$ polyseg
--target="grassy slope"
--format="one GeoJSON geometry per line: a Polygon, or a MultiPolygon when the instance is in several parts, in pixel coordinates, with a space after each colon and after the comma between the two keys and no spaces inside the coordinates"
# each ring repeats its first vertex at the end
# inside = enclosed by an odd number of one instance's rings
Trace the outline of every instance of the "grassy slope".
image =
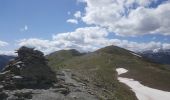
{"type": "Polygon", "coordinates": [[[130,90],[129,88],[124,85],[119,83],[117,80],[117,75],[116,70],[115,72],[116,67],[121,67],[125,68],[129,70],[129,73],[128,73],[122,76],[133,78],[142,82],[142,83],[151,87],[170,91],[170,72],[166,70],[163,66],[147,62],[142,59],[135,56],[130,53],[126,50],[118,47],[113,46],[109,46],[109,47],[104,48],[92,53],[87,54],[82,56],[77,56],[73,55],[68,57],[66,56],[67,59],[62,60],[62,63],[56,56],[55,58],[50,56],[49,57],[50,61],[50,65],[55,69],[59,69],[60,65],[63,68],[69,68],[73,70],[82,80],[92,88],[101,99],[106,97],[108,98],[120,100],[134,100],[136,99],[134,95],[130,90]]]}
{"type": "MultiPolygon", "coordinates": [[[[170,91],[170,71],[166,69],[170,66],[166,65],[166,68],[165,65],[160,65],[148,62],[141,58],[134,56],[129,53],[129,51],[121,49],[122,48],[116,48],[120,50],[112,52],[110,53],[114,56],[113,61],[115,66],[116,64],[116,67],[122,67],[127,69],[130,71],[122,76],[127,77],[135,79],[141,82],[145,85],[155,88],[163,90],[170,91]],[[119,54],[118,51],[121,53],[123,54],[119,54]],[[123,53],[124,51],[124,55],[123,53]]],[[[103,51],[108,49],[108,51],[110,47],[106,48],[105,47],[103,51]]],[[[108,52],[107,50],[106,52],[108,52]]]]}
{"type": "Polygon", "coordinates": [[[48,55],[47,56],[47,57],[49,61],[49,65],[52,66],[53,69],[58,70],[59,68],[63,68],[63,63],[68,60],[73,58],[74,57],[81,56],[85,54],[80,53],[77,51],[73,49],[70,50],[63,50],[57,51],[48,55]]]}

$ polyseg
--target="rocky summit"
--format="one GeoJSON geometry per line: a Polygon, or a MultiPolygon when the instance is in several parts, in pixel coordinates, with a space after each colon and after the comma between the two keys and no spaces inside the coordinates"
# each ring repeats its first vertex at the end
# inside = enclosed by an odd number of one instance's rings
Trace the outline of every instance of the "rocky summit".
{"type": "Polygon", "coordinates": [[[14,60],[10,61],[8,65],[4,68],[0,74],[0,84],[6,89],[24,88],[44,88],[49,86],[54,82],[56,81],[56,76],[55,74],[50,68],[47,64],[47,61],[44,55],[41,51],[35,50],[33,48],[29,48],[23,46],[15,52],[18,53],[18,58],[17,56],[14,60]]]}

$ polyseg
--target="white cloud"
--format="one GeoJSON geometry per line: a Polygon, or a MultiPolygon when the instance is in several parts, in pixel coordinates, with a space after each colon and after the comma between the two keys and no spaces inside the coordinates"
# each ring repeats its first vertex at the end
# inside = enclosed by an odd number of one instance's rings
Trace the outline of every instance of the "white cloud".
{"type": "Polygon", "coordinates": [[[74,24],[78,24],[78,21],[75,19],[68,19],[67,22],[70,23],[74,24]]]}
{"type": "Polygon", "coordinates": [[[79,28],[72,32],[62,33],[60,33],[53,35],[51,40],[38,39],[34,38],[27,39],[23,39],[19,41],[19,46],[25,46],[34,47],[37,49],[42,51],[46,54],[48,54],[55,51],[63,49],[76,49],[82,52],[93,51],[106,46],[113,45],[125,48],[129,50],[136,51],[154,50],[159,49],[170,49],[170,43],[166,43],[156,42],[152,41],[147,43],[141,43],[125,40],[113,39],[109,39],[107,38],[108,34],[107,30],[105,28],[97,27],[87,27],[83,28],[79,28]]]}
{"type": "Polygon", "coordinates": [[[104,28],[94,27],[86,27],[84,28],[79,28],[77,29],[73,32],[61,33],[53,36],[53,40],[56,41],[60,41],[64,44],[63,47],[66,48],[73,48],[77,49],[81,51],[92,51],[97,50],[95,49],[103,46],[103,42],[105,41],[105,37],[109,34],[107,32],[104,28]]]}
{"type": "Polygon", "coordinates": [[[32,38],[28,39],[23,39],[17,42],[20,43],[17,45],[21,46],[25,46],[34,47],[37,49],[42,51],[47,54],[54,51],[64,49],[72,49],[70,48],[76,49],[83,52],[84,51],[93,51],[102,46],[102,43],[104,39],[105,41],[104,37],[108,34],[106,30],[98,27],[88,27],[84,28],[79,28],[74,31],[75,32],[60,33],[53,35],[52,40],[48,40],[32,38]]]}
{"type": "Polygon", "coordinates": [[[2,41],[0,41],[0,55],[14,55],[14,51],[6,51],[1,49],[1,48],[9,45],[9,43],[2,41]]]}
{"type": "Polygon", "coordinates": [[[78,4],[80,2],[85,2],[85,0],[77,0],[78,4]]]}
{"type": "Polygon", "coordinates": [[[163,49],[170,49],[170,44],[168,43],[164,43],[163,45],[163,49]]]}
{"type": "Polygon", "coordinates": [[[74,15],[75,18],[81,18],[81,12],[79,11],[77,11],[74,15]]]}
{"type": "Polygon", "coordinates": [[[74,18],[72,19],[68,19],[66,22],[74,24],[78,24],[78,20],[81,19],[81,12],[80,11],[76,11],[74,14],[74,18]]]}
{"type": "Polygon", "coordinates": [[[22,46],[26,46],[36,48],[38,50],[40,50],[47,54],[47,53],[52,52],[58,50],[56,46],[55,48],[55,45],[53,45],[52,41],[48,40],[34,38],[30,38],[28,39],[23,39],[18,41],[19,44],[17,45],[22,46]]]}
{"type": "Polygon", "coordinates": [[[17,54],[13,51],[8,51],[0,50],[0,55],[15,55],[17,54]]]}
{"type": "Polygon", "coordinates": [[[108,28],[110,32],[113,32],[117,34],[117,35],[121,35],[126,36],[126,35],[131,36],[141,35],[148,34],[155,34],[170,35],[170,9],[170,2],[165,2],[161,4],[156,8],[149,8],[148,6],[153,2],[157,2],[157,0],[84,0],[84,1],[87,5],[85,8],[85,14],[82,18],[83,21],[88,24],[93,24],[108,28]]]}
{"type": "Polygon", "coordinates": [[[0,42],[0,47],[7,46],[9,44],[7,42],[1,41],[0,42]]]}
{"type": "Polygon", "coordinates": [[[108,33],[104,28],[96,27],[85,27],[83,28],[79,28],[74,31],[75,32],[60,33],[56,35],[53,36],[53,39],[56,40],[64,39],[65,40],[76,41],[74,40],[79,41],[86,41],[82,39],[88,39],[86,38],[90,39],[88,38],[93,39],[103,38],[108,35],[108,33]]]}
{"type": "Polygon", "coordinates": [[[164,44],[165,43],[155,42],[153,41],[145,43],[141,43],[135,42],[124,40],[116,40],[116,42],[114,38],[112,43],[117,46],[119,46],[132,51],[137,51],[137,52],[149,50],[162,49],[162,47],[164,44]]]}
{"type": "Polygon", "coordinates": [[[23,32],[28,30],[28,26],[26,24],[24,27],[19,30],[22,32],[23,32]]]}

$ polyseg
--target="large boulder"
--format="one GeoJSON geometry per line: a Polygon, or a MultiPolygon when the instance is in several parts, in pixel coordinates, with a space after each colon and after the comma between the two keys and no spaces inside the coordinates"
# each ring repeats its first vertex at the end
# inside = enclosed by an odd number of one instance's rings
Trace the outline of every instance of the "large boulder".
{"type": "Polygon", "coordinates": [[[47,64],[47,60],[44,56],[44,54],[40,51],[36,50],[32,48],[29,48],[24,46],[19,49],[18,49],[16,53],[18,53],[18,57],[17,57],[12,61],[10,61],[8,65],[4,68],[0,74],[0,78],[1,84],[4,84],[7,88],[11,88],[11,87],[15,88],[20,87],[20,88],[33,87],[35,88],[44,87],[51,85],[52,85],[52,83],[56,81],[56,75],[47,64]]]}

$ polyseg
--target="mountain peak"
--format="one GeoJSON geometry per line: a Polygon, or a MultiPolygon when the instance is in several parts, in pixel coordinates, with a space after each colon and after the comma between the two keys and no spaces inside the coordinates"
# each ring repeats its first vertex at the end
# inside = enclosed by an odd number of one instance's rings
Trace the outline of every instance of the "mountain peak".
{"type": "Polygon", "coordinates": [[[108,46],[100,49],[95,52],[100,52],[112,54],[120,54],[123,55],[121,54],[126,55],[132,55],[130,53],[131,51],[125,49],[117,46],[111,45],[112,46],[108,46]]]}

